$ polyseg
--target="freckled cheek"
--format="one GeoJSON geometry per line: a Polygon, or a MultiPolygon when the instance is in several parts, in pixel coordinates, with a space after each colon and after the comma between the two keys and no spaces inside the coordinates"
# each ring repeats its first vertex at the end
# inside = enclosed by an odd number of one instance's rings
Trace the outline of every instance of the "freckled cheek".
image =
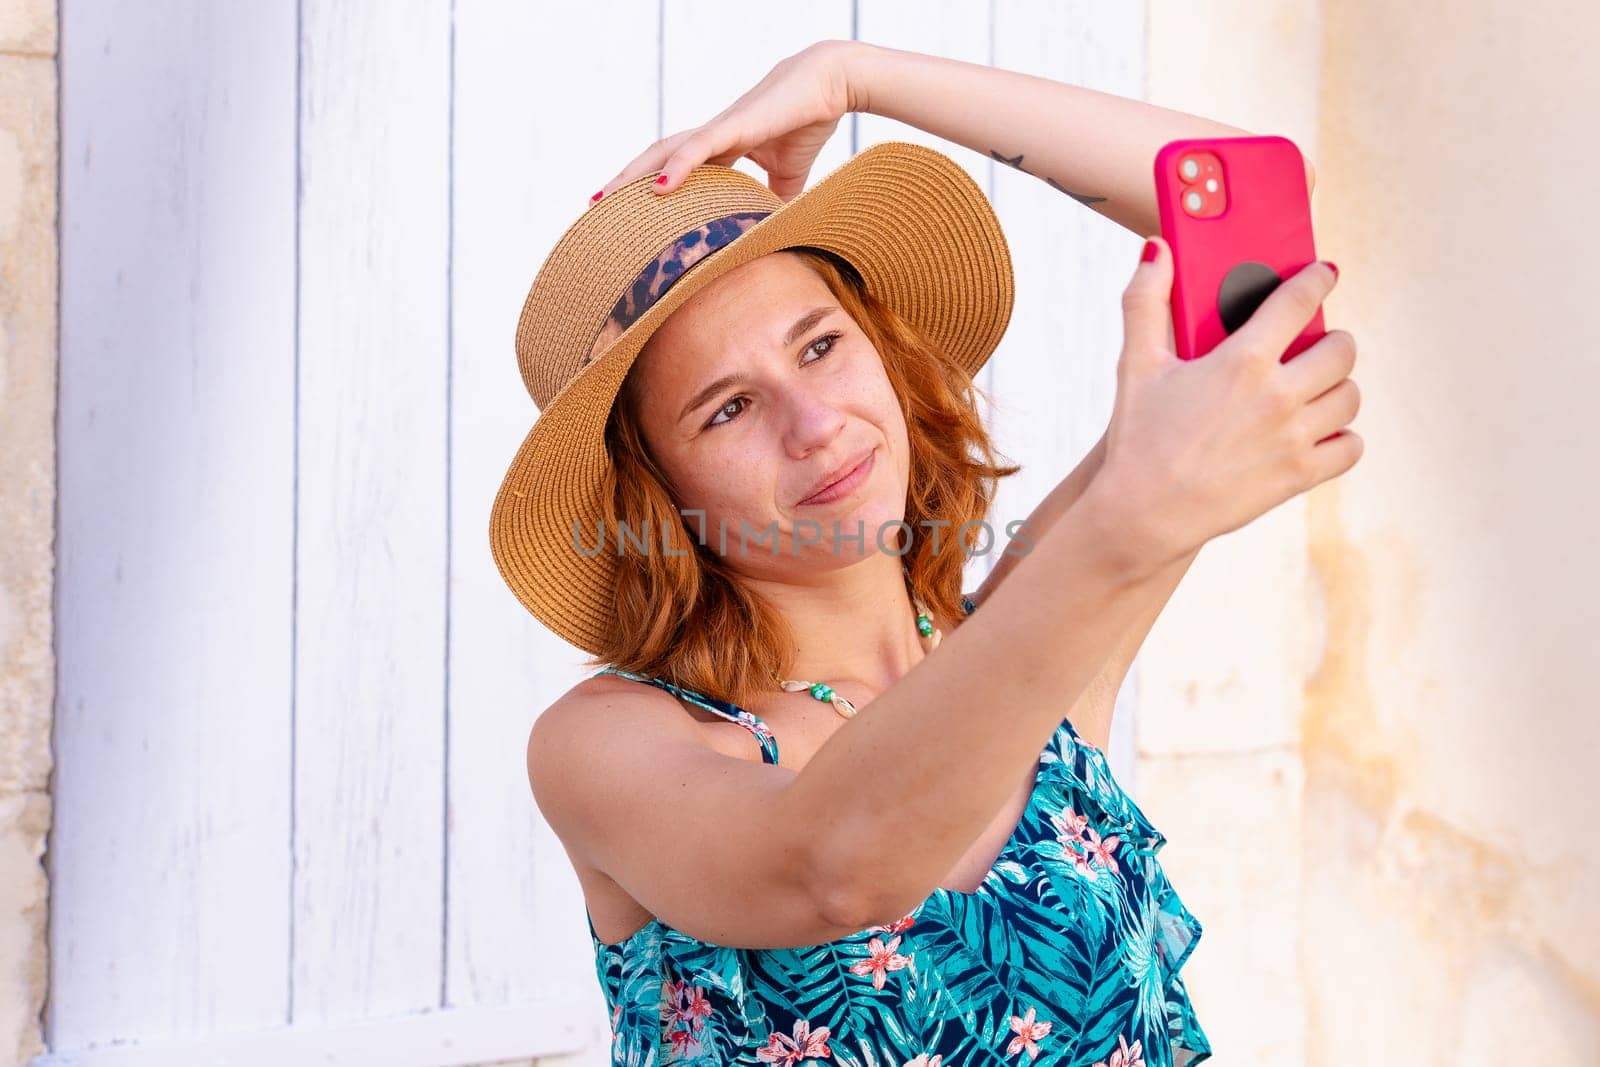
{"type": "Polygon", "coordinates": [[[898,410],[898,402],[892,385],[880,361],[861,359],[852,362],[846,374],[840,376],[835,395],[840,403],[859,411],[870,412],[877,422],[883,423],[898,410]]]}
{"type": "Polygon", "coordinates": [[[709,516],[727,518],[731,523],[741,517],[758,517],[768,511],[774,498],[773,482],[769,467],[743,450],[710,457],[704,467],[710,476],[698,481],[690,495],[701,503],[694,506],[703,507],[709,516]]]}
{"type": "Polygon", "coordinates": [[[872,423],[892,442],[896,435],[903,434],[903,415],[891,385],[886,381],[861,382],[844,402],[843,410],[872,423]]]}
{"type": "Polygon", "coordinates": [[[881,368],[871,365],[866,359],[855,360],[836,381],[839,393],[859,400],[880,393],[888,384],[881,368]]]}

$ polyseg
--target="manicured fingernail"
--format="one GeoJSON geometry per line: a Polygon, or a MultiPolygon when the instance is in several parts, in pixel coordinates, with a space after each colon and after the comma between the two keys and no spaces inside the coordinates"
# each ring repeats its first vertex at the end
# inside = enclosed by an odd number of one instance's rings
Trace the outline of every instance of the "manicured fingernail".
{"type": "Polygon", "coordinates": [[[1140,258],[1142,262],[1150,262],[1155,260],[1159,253],[1159,246],[1154,240],[1147,240],[1143,248],[1140,258]]]}
{"type": "Polygon", "coordinates": [[[590,203],[593,203],[597,201],[602,197],[603,193],[603,189],[596,192],[590,199],[590,203]]]}
{"type": "Polygon", "coordinates": [[[1337,265],[1331,261],[1323,261],[1333,272],[1337,280],[1339,272],[1337,265]]]}
{"type": "Polygon", "coordinates": [[[659,186],[667,184],[668,176],[663,173],[657,177],[655,184],[659,186]]]}

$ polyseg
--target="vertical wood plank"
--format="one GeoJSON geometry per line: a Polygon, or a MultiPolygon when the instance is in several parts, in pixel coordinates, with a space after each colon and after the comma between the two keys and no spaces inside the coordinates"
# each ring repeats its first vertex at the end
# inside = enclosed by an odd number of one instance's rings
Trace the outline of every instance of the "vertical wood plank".
{"type": "Polygon", "coordinates": [[[580,888],[568,858],[532,800],[525,768],[526,737],[538,713],[585,675],[582,652],[554,636],[515,600],[495,568],[487,540],[489,509],[504,473],[538,413],[518,374],[513,338],[522,303],[542,261],[568,226],[587,208],[587,198],[658,137],[658,4],[653,0],[604,5],[508,5],[492,0],[457,0],[455,81],[451,545],[449,942],[446,1003],[500,1005],[576,989],[597,1040],[609,1022],[596,978],[580,888]]]}
{"type": "MultiPolygon", "coordinates": [[[[927,3],[916,0],[858,0],[857,35],[860,40],[898,49],[982,64],[990,63],[991,21],[987,5],[951,0],[927,3]]],[[[994,188],[993,163],[987,156],[903,122],[875,114],[858,114],[858,150],[889,139],[923,144],[950,157],[965,169],[977,185],[993,200],[994,188]]],[[[967,563],[963,591],[976,589],[1005,548],[1004,520],[996,522],[997,509],[986,519],[995,532],[995,542],[987,553],[973,556],[967,563]]],[[[992,389],[993,366],[1005,350],[1002,345],[973,379],[981,390],[992,389]]],[[[979,399],[986,425],[992,426],[993,415],[979,399]]],[[[1020,263],[1013,267],[1020,274],[1020,263]]]]}
{"type": "Polygon", "coordinates": [[[411,0],[375,7],[306,0],[302,3],[300,365],[296,708],[293,1021],[324,1024],[436,1007],[442,979],[447,351],[449,0],[411,0]]]}
{"type": "MultiPolygon", "coordinates": [[[[1142,239],[1033,176],[1000,164],[995,169],[995,201],[1017,264],[1017,302],[1010,329],[992,364],[991,387],[995,395],[994,430],[999,448],[1025,469],[1002,482],[996,501],[997,527],[1024,517],[1082,458],[1107,426],[1115,396],[1116,364],[1122,341],[1121,294],[1136,264],[1142,239]]],[[[993,65],[1134,98],[1144,98],[1144,5],[1098,5],[1085,2],[1047,3],[1037,0],[995,0],[993,65]]],[[[1108,756],[1118,777],[1131,789],[1134,759],[1130,702],[1119,699],[1108,756]]],[[[1015,155],[1011,146],[998,145],[1000,152],[1015,155]]]]}
{"type": "MultiPolygon", "coordinates": [[[[706,123],[759,82],[779,61],[823,39],[849,39],[852,25],[851,0],[821,0],[815,3],[763,5],[756,19],[750,5],[732,0],[700,0],[692,4],[667,5],[663,27],[663,136],[706,123]]],[[[812,167],[807,189],[851,156],[850,123],[846,115],[812,167]]],[[[739,159],[733,166],[767,184],[766,171],[748,159],[739,159]]]]}
{"type": "Polygon", "coordinates": [[[49,851],[51,970],[46,1039],[53,1049],[281,1023],[287,1003],[289,844],[288,800],[293,488],[295,25],[293,5],[226,7],[176,0],[134,6],[85,0],[62,7],[61,319],[54,811],[49,851]]]}

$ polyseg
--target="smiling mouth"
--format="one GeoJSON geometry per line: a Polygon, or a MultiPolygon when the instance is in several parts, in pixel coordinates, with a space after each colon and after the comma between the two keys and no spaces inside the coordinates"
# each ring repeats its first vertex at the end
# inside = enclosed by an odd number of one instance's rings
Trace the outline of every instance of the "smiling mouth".
{"type": "Polygon", "coordinates": [[[800,501],[799,506],[824,504],[832,502],[850,494],[863,482],[870,473],[875,462],[876,450],[875,448],[854,468],[826,487],[800,501]]]}

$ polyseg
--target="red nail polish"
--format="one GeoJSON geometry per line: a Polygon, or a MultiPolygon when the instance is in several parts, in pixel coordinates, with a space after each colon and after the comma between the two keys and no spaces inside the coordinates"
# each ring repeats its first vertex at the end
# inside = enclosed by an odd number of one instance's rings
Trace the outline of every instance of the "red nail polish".
{"type": "Polygon", "coordinates": [[[1338,268],[1332,261],[1322,261],[1334,272],[1336,279],[1339,273],[1338,268]]]}
{"type": "Polygon", "coordinates": [[[603,193],[603,189],[597,192],[590,198],[590,202],[593,203],[597,201],[602,197],[603,193]]]}
{"type": "Polygon", "coordinates": [[[1154,240],[1147,240],[1141,254],[1141,262],[1150,262],[1155,260],[1159,253],[1159,246],[1154,240]]]}
{"type": "Polygon", "coordinates": [[[656,185],[664,185],[667,183],[668,179],[667,175],[661,174],[656,180],[656,185]]]}

